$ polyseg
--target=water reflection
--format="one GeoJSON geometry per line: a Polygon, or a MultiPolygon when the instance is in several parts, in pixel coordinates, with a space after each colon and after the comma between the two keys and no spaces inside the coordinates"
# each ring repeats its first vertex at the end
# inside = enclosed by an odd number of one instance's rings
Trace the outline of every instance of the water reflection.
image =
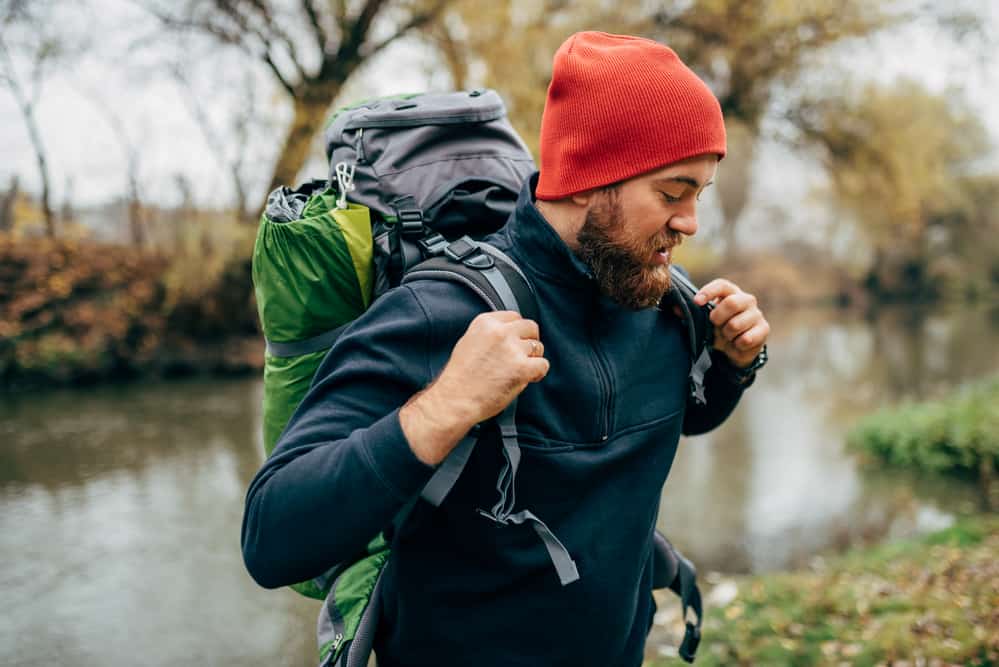
{"type": "Polygon", "coordinates": [[[957,313],[883,312],[872,322],[831,313],[778,314],[774,319],[771,362],[731,419],[716,431],[683,442],[662,497],[659,525],[702,568],[736,573],[784,569],[802,565],[816,553],[864,543],[889,535],[904,535],[945,525],[950,513],[962,505],[973,507],[981,500],[973,486],[888,472],[862,470],[845,451],[844,436],[853,421],[879,406],[940,395],[953,387],[999,369],[999,347],[981,343],[996,340],[999,327],[992,312],[970,310],[957,313]]]}
{"type": "Polygon", "coordinates": [[[6,564],[0,579],[6,611],[0,623],[0,664],[50,664],[60,660],[82,665],[148,664],[310,664],[315,653],[312,635],[316,606],[290,593],[271,593],[258,589],[244,573],[239,553],[238,533],[246,484],[261,462],[257,432],[259,395],[257,383],[187,383],[8,398],[0,410],[0,556],[6,564]]]}
{"type": "MultiPolygon", "coordinates": [[[[313,633],[317,604],[290,593],[261,591],[244,572],[239,552],[239,528],[246,485],[261,463],[259,425],[260,382],[190,382],[4,397],[0,409],[0,587],[7,609],[0,621],[0,664],[36,664],[68,661],[78,665],[151,664],[311,665],[315,656],[313,633]]],[[[882,312],[872,321],[835,313],[773,314],[772,362],[731,420],[713,433],[684,441],[663,496],[659,523],[702,569],[734,572],[766,570],[804,564],[817,553],[942,524],[957,506],[977,501],[975,489],[955,483],[920,481],[906,475],[863,472],[843,450],[843,434],[852,421],[875,406],[935,394],[999,368],[999,345],[999,316],[985,312],[882,312]]]]}

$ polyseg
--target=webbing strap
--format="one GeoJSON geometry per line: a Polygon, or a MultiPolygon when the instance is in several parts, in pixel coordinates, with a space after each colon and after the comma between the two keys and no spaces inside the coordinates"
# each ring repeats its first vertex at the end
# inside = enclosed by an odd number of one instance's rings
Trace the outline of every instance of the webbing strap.
{"type": "Polygon", "coordinates": [[[551,531],[545,523],[528,510],[523,510],[515,514],[506,515],[506,522],[519,525],[530,521],[535,531],[544,543],[550,559],[557,572],[561,585],[565,586],[580,579],[577,567],[566,548],[551,531]]]}
{"type": "Polygon", "coordinates": [[[438,468],[422,490],[421,497],[434,506],[438,507],[453,487],[468,461],[477,439],[475,435],[466,435],[445,459],[438,468]]]}
{"type": "Polygon", "coordinates": [[[515,480],[521,457],[517,431],[515,423],[516,398],[497,418],[501,436],[505,461],[504,467],[497,481],[498,500],[489,513],[480,509],[480,514],[501,525],[530,523],[543,543],[559,578],[560,584],[564,586],[580,579],[577,566],[566,548],[542,520],[528,510],[512,513],[515,506],[515,480]]]}
{"type": "MultiPolygon", "coordinates": [[[[708,332],[699,335],[697,315],[694,310],[696,306],[692,300],[698,289],[675,265],[670,265],[670,271],[671,279],[673,283],[672,289],[676,292],[676,300],[684,313],[684,319],[688,332],[692,357],[696,357],[693,362],[689,376],[690,394],[697,403],[703,405],[707,403],[704,385],[704,376],[712,364],[709,351],[708,332]],[[699,351],[698,347],[698,341],[705,341],[699,351]]],[[[705,319],[704,327],[710,326],[710,321],[705,319]]]]}
{"type": "Polygon", "coordinates": [[[679,564],[678,575],[682,608],[685,624],[685,634],[678,651],[681,658],[690,664],[694,661],[701,637],[701,627],[703,619],[703,610],[700,592],[696,584],[696,571],[691,562],[681,555],[677,553],[679,564]],[[696,623],[691,623],[688,617],[688,609],[692,609],[697,616],[696,623]]]}
{"type": "Polygon", "coordinates": [[[266,353],[273,357],[282,358],[299,356],[323,350],[329,349],[347,326],[342,325],[336,328],[313,337],[299,341],[287,342],[276,342],[265,339],[266,347],[266,353]]]}
{"type": "Polygon", "coordinates": [[[516,298],[506,279],[497,267],[481,270],[482,275],[496,291],[507,310],[515,310],[519,311],[516,298]]]}
{"type": "Polygon", "coordinates": [[[690,374],[690,378],[692,385],[691,392],[696,402],[703,405],[707,402],[704,386],[704,378],[707,371],[712,364],[708,347],[704,347],[699,356],[692,366],[690,374]]]}

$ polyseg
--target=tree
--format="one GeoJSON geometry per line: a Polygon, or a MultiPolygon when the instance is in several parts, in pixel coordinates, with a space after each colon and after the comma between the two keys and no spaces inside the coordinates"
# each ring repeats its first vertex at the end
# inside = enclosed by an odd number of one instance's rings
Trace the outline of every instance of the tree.
{"type": "Polygon", "coordinates": [[[817,146],[830,178],[834,205],[857,222],[864,238],[870,243],[873,253],[868,282],[871,288],[882,296],[931,296],[931,261],[954,248],[946,242],[956,224],[973,218],[975,179],[970,178],[974,162],[988,151],[988,138],[982,123],[962,104],[958,95],[936,95],[910,80],[889,87],[867,84],[835,97],[803,100],[791,119],[800,130],[802,144],[817,146]]]}
{"type": "MultiPolygon", "coordinates": [[[[772,0],[675,0],[659,3],[635,3],[622,6],[600,0],[543,0],[496,0],[487,4],[466,0],[454,5],[451,14],[460,18],[463,47],[472,62],[482,64],[483,84],[499,89],[509,104],[511,120],[534,151],[547,87],[551,73],[551,56],[560,43],[573,32],[597,26],[606,31],[642,35],[668,44],[706,81],[719,98],[729,132],[729,153],[717,179],[723,216],[726,251],[733,251],[736,225],[749,198],[750,170],[763,123],[777,105],[788,106],[792,112],[797,99],[789,92],[805,74],[824,69],[823,55],[852,39],[863,38],[914,19],[924,8],[896,0],[842,0],[835,2],[772,0]]],[[[928,16],[957,37],[975,29],[981,20],[959,9],[934,9],[928,16]]]]}
{"type": "Polygon", "coordinates": [[[15,174],[11,179],[9,187],[0,197],[0,233],[11,231],[14,227],[14,214],[15,204],[19,195],[19,182],[18,178],[15,174]]]}
{"type": "Polygon", "coordinates": [[[145,0],[145,6],[168,28],[175,31],[192,31],[209,36],[220,43],[238,48],[266,66],[276,82],[292,102],[293,116],[273,171],[269,189],[294,182],[307,157],[311,141],[324,124],[329,108],[344,84],[360,65],[402,36],[429,23],[436,18],[448,0],[366,0],[359,2],[344,0],[299,0],[293,3],[274,0],[187,0],[181,3],[158,0],[145,0]]]}
{"type": "MultiPolygon", "coordinates": [[[[246,172],[248,150],[250,146],[250,128],[258,111],[255,105],[256,89],[253,77],[250,72],[244,72],[241,84],[241,104],[229,116],[228,134],[213,123],[208,114],[202,96],[195,91],[194,86],[183,66],[178,64],[170,69],[182,92],[182,97],[213,155],[229,176],[235,199],[236,220],[242,223],[253,222],[253,212],[249,207],[248,178],[246,172]]],[[[186,197],[192,197],[189,185],[184,191],[186,197]]]]}
{"type": "Polygon", "coordinates": [[[44,218],[46,234],[50,237],[56,236],[56,221],[51,202],[51,179],[47,154],[38,124],[37,109],[44,81],[51,67],[63,52],[63,44],[50,28],[48,4],[8,1],[1,6],[0,25],[0,80],[11,92],[22,116],[35,154],[41,185],[40,203],[44,218]],[[16,61],[14,50],[26,62],[27,74],[20,73],[16,61]]]}
{"type": "MultiPolygon", "coordinates": [[[[148,233],[142,199],[142,190],[140,184],[141,163],[142,153],[140,143],[129,132],[122,117],[111,103],[97,91],[82,91],[102,111],[120,146],[126,161],[126,191],[128,236],[132,245],[138,248],[146,246],[148,233]]],[[[146,132],[139,132],[138,136],[144,136],[146,132]]]]}

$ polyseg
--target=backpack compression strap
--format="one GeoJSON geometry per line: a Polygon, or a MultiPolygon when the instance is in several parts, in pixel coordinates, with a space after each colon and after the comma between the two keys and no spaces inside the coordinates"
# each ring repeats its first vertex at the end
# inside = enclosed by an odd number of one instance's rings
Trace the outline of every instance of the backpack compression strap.
{"type": "MultiPolygon", "coordinates": [[[[466,236],[449,244],[441,257],[430,258],[405,275],[404,283],[422,279],[447,280],[460,283],[473,290],[494,310],[510,310],[521,313],[524,317],[537,320],[538,314],[537,302],[529,283],[518,266],[502,252],[488,244],[476,242],[466,236]]],[[[520,450],[515,420],[517,399],[514,399],[496,419],[500,432],[505,463],[496,484],[499,499],[489,512],[479,509],[480,514],[501,525],[530,523],[544,544],[563,586],[579,579],[578,569],[569,552],[542,520],[528,510],[515,511],[515,480],[520,460],[520,450]]],[[[474,429],[457,446],[441,465],[421,493],[421,497],[438,507],[459,477],[467,462],[478,436],[474,429]]]]}

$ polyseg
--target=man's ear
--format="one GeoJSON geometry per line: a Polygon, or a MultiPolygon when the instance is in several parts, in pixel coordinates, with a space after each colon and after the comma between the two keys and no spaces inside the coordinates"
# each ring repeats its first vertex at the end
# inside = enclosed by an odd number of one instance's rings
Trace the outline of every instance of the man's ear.
{"type": "Polygon", "coordinates": [[[588,208],[596,195],[598,191],[594,189],[591,189],[570,195],[569,199],[576,205],[583,208],[588,208]]]}

